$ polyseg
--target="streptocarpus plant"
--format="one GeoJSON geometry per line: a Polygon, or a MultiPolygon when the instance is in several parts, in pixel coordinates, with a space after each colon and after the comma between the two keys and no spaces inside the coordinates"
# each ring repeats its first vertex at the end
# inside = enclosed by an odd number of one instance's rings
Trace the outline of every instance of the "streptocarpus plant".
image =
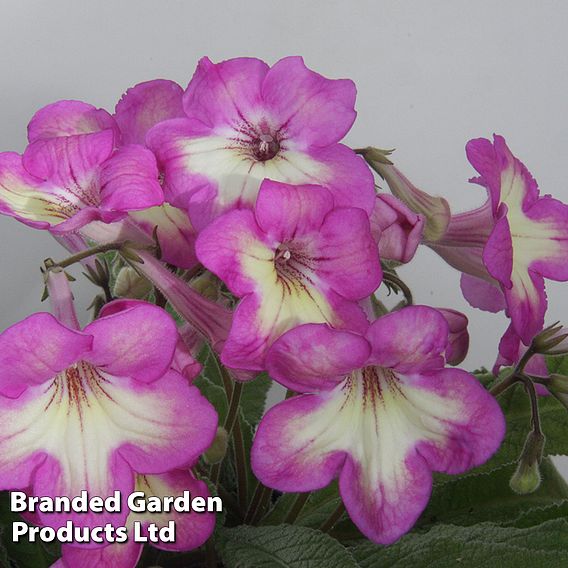
{"type": "MultiPolygon", "coordinates": [[[[536,182],[500,136],[468,142],[467,155],[488,193],[488,203],[474,211],[452,215],[448,202],[416,188],[392,162],[392,152],[370,147],[354,150],[340,143],[355,120],[355,86],[350,80],[330,80],[307,68],[300,57],[287,57],[270,67],[259,59],[244,58],[215,63],[204,57],[186,89],[168,80],[147,81],[126,91],[112,114],[80,101],[58,101],[39,110],[28,125],[29,145],[22,154],[0,153],[0,212],[55,236],[72,254],[59,262],[48,258],[42,270],[52,313],[36,313],[0,334],[0,489],[31,495],[75,497],[83,490],[102,498],[141,490],[147,497],[219,495],[223,503],[222,514],[192,512],[76,514],[41,512],[25,515],[26,522],[46,528],[141,525],[149,536],[152,524],[176,527],[176,542],[71,541],[51,548],[30,541],[25,553],[36,555],[38,565],[123,567],[146,566],[376,566],[402,561],[417,546],[444,566],[480,566],[496,559],[496,543],[510,559],[524,542],[523,558],[546,558],[553,567],[568,559],[567,524],[568,488],[546,456],[568,451],[566,334],[560,324],[544,327],[547,314],[544,278],[568,281],[568,206],[539,192],[536,182]],[[411,289],[396,272],[399,265],[410,263],[422,243],[463,273],[462,290],[471,305],[494,312],[504,309],[509,319],[492,373],[460,369],[470,342],[467,317],[451,307],[415,306],[411,289]],[[66,269],[81,262],[90,281],[103,289],[93,302],[93,322],[80,326],[66,269]],[[481,534],[474,564],[460,554],[467,541],[450,541],[458,530],[481,534]],[[267,409],[267,394],[274,383],[287,388],[285,399],[267,409]],[[384,298],[392,293],[401,297],[392,309],[384,298]]],[[[21,565],[23,548],[8,542],[4,525],[0,552],[11,565],[21,565]]]]}

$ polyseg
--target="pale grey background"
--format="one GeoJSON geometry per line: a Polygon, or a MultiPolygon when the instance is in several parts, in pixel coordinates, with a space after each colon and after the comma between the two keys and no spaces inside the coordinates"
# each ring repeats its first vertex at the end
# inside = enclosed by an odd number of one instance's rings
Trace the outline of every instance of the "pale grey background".
{"type": "MultiPolygon", "coordinates": [[[[186,86],[199,57],[206,54],[214,60],[246,55],[260,57],[272,63],[284,55],[301,54],[312,68],[329,77],[350,77],[357,83],[359,117],[347,141],[354,146],[396,147],[395,161],[422,189],[445,196],[456,212],[482,203],[483,190],[466,183],[473,172],[464,155],[464,144],[469,138],[501,133],[537,178],[542,190],[568,202],[565,162],[568,151],[568,35],[568,3],[562,1],[496,0],[362,1],[215,1],[145,0],[95,1],[59,0],[41,1],[3,0],[0,42],[0,151],[24,149],[26,123],[37,108],[60,98],[80,99],[111,110],[123,91],[137,82],[159,77],[173,79],[186,86]]],[[[45,256],[62,256],[59,247],[47,234],[26,227],[10,219],[0,218],[1,303],[0,327],[4,328],[40,307],[41,282],[38,268],[45,256]]],[[[493,364],[498,340],[506,326],[506,318],[470,309],[461,296],[458,275],[431,252],[423,248],[412,264],[399,272],[414,288],[418,302],[460,309],[470,316],[471,351],[465,364],[470,368],[493,364]]],[[[566,288],[549,282],[550,319],[568,321],[566,288]]],[[[81,306],[87,306],[94,290],[78,284],[74,287],[81,306]]]]}

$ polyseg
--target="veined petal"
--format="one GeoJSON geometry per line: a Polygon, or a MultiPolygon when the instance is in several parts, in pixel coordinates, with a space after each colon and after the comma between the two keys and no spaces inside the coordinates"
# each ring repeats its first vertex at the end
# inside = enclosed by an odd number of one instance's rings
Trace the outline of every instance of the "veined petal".
{"type": "Polygon", "coordinates": [[[294,186],[266,179],[261,184],[255,208],[255,217],[261,229],[276,241],[282,243],[300,236],[319,231],[327,214],[332,210],[334,205],[332,196],[325,188],[318,186],[294,186]]]}
{"type": "Polygon", "coordinates": [[[52,138],[82,134],[88,134],[109,129],[118,137],[118,128],[112,116],[105,109],[98,109],[92,105],[77,100],[61,100],[46,106],[37,111],[28,125],[28,139],[30,143],[40,139],[52,138]]]}
{"type": "Polygon", "coordinates": [[[355,84],[350,80],[344,79],[332,80],[324,77],[306,67],[302,57],[291,56],[279,60],[268,72],[262,84],[262,98],[271,115],[280,125],[284,125],[290,136],[295,138],[307,145],[324,146],[337,142],[344,137],[351,127],[357,114],[354,109],[356,94],[355,84]]]}
{"type": "Polygon", "coordinates": [[[207,57],[202,57],[183,97],[183,104],[186,114],[191,118],[196,118],[210,125],[225,124],[231,125],[257,117],[262,104],[261,97],[261,86],[269,68],[267,64],[257,58],[235,58],[215,64],[207,57]]]}
{"type": "Polygon", "coordinates": [[[154,155],[148,150],[138,145],[128,145],[120,148],[102,166],[100,174],[100,192],[101,206],[106,209],[122,211],[139,210],[161,205],[164,200],[163,192],[158,180],[158,170],[154,155]]]}
{"type": "Polygon", "coordinates": [[[361,335],[345,331],[332,330],[329,326],[320,324],[305,324],[292,329],[281,336],[269,349],[266,360],[266,367],[270,376],[285,386],[297,392],[313,392],[332,389],[339,383],[344,381],[346,375],[354,369],[363,367],[371,353],[370,345],[361,335]]]}
{"type": "Polygon", "coordinates": [[[138,227],[151,237],[157,228],[156,234],[160,247],[162,260],[181,268],[191,268],[198,262],[195,251],[195,243],[197,234],[186,212],[166,203],[160,206],[142,210],[130,212],[130,217],[138,227]]]}
{"type": "Polygon", "coordinates": [[[141,302],[129,309],[97,319],[87,326],[84,331],[93,337],[92,351],[86,356],[89,362],[113,375],[133,377],[140,381],[151,382],[162,376],[171,365],[178,339],[178,333],[174,320],[166,311],[151,304],[141,302]]]}
{"type": "Polygon", "coordinates": [[[319,278],[339,294],[348,299],[358,300],[370,295],[376,290],[382,279],[382,272],[379,261],[376,244],[372,237],[370,227],[369,218],[363,210],[356,208],[337,208],[328,214],[317,237],[317,255],[315,272],[319,278]]]}
{"type": "Polygon", "coordinates": [[[93,335],[72,330],[64,326],[49,313],[37,313],[10,327],[0,335],[0,392],[3,396],[17,397],[28,388],[44,383],[89,352],[93,342],[93,335]]]}
{"type": "Polygon", "coordinates": [[[436,309],[425,306],[410,306],[386,315],[377,320],[370,326],[366,336],[372,347],[371,362],[386,367],[393,368],[401,372],[414,372],[420,370],[441,369],[444,365],[444,359],[443,355],[447,347],[449,330],[448,323],[436,309]]]}
{"type": "Polygon", "coordinates": [[[41,179],[31,175],[23,166],[21,156],[14,152],[2,152],[0,156],[0,213],[13,217],[30,226],[40,229],[45,229],[63,222],[75,211],[75,207],[67,207],[64,201],[58,196],[53,194],[41,179]]]}
{"type": "MultiPolygon", "coordinates": [[[[181,551],[197,548],[203,544],[211,535],[215,526],[215,513],[210,512],[198,513],[194,512],[186,513],[180,513],[173,511],[169,513],[132,513],[127,520],[129,524],[139,520],[145,527],[152,522],[159,527],[166,526],[171,519],[176,523],[176,543],[152,543],[157,549],[181,551]]],[[[205,482],[198,480],[187,470],[176,469],[161,475],[137,475],[136,491],[143,491],[147,497],[155,496],[161,499],[167,496],[181,496],[185,490],[189,490],[192,499],[199,496],[206,498],[211,495],[205,482]]]]}
{"type": "Polygon", "coordinates": [[[168,119],[185,117],[182,102],[183,89],[176,83],[169,80],[157,79],[138,84],[128,89],[116,105],[114,117],[120,129],[123,144],[137,144],[144,145],[146,133],[156,124],[168,119]]]}
{"type": "Polygon", "coordinates": [[[402,376],[385,369],[369,367],[352,375],[334,389],[319,395],[302,395],[287,400],[270,409],[259,425],[252,449],[252,466],[258,478],[265,484],[283,491],[308,491],[324,487],[339,473],[341,494],[350,515],[361,531],[376,543],[388,544],[396,540],[412,526],[426,505],[431,489],[431,470],[453,473],[462,472],[487,460],[498,447],[504,434],[504,420],[496,402],[471,375],[459,370],[444,370],[422,376],[402,376]]]}
{"type": "MultiPolygon", "coordinates": [[[[212,442],[217,426],[216,412],[207,400],[179,374],[172,371],[148,385],[129,378],[109,375],[87,363],[80,362],[56,376],[51,384],[30,387],[16,400],[0,398],[0,486],[4,489],[31,488],[33,494],[53,497],[57,495],[77,496],[84,489],[91,495],[108,496],[118,489],[124,497],[133,491],[134,483],[133,472],[157,474],[192,463],[212,442]]],[[[123,502],[122,513],[89,514],[39,513],[42,523],[51,526],[62,526],[71,516],[78,526],[99,526],[109,522],[122,526],[127,513],[123,502]]]]}
{"type": "Polygon", "coordinates": [[[338,329],[346,329],[363,332],[369,324],[362,309],[357,305],[330,291],[324,294],[315,287],[299,282],[286,281],[275,277],[272,281],[267,279],[259,280],[259,290],[254,294],[247,295],[236,308],[230,333],[223,350],[221,359],[226,366],[254,370],[264,370],[266,351],[271,344],[284,333],[296,326],[306,323],[326,323],[338,329]]]}

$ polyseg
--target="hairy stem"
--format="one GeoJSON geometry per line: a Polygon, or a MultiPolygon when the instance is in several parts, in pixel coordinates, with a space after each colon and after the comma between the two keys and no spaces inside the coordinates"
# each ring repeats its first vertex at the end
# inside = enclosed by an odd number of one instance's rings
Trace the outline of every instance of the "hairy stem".
{"type": "Polygon", "coordinates": [[[383,282],[389,283],[396,287],[400,289],[404,296],[406,301],[407,305],[413,305],[413,298],[412,293],[410,289],[402,279],[390,272],[383,272],[383,282]]]}

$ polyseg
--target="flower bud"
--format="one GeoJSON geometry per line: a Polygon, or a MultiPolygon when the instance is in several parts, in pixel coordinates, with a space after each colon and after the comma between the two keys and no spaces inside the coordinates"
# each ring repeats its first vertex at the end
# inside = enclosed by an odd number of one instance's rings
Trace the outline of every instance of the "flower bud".
{"type": "Polygon", "coordinates": [[[532,345],[535,352],[540,354],[556,356],[568,354],[568,330],[561,326],[559,322],[556,323],[546,328],[533,339],[532,345]]]}
{"type": "Polygon", "coordinates": [[[528,494],[537,490],[540,485],[541,479],[539,465],[542,457],[545,441],[543,433],[531,431],[528,435],[519,460],[518,466],[509,483],[512,490],[519,494],[528,494]]]}
{"type": "Polygon", "coordinates": [[[135,270],[129,266],[125,266],[120,270],[114,285],[113,295],[119,297],[137,299],[143,299],[149,294],[152,289],[152,284],[135,270]]]}
{"type": "Polygon", "coordinates": [[[387,183],[393,195],[402,201],[414,212],[424,217],[425,223],[423,234],[425,241],[434,242],[442,238],[450,221],[451,213],[449,205],[444,198],[433,196],[415,187],[393,164],[387,157],[392,152],[369,147],[359,151],[368,163],[387,183]]]}
{"type": "Polygon", "coordinates": [[[551,374],[547,382],[547,386],[552,393],[559,394],[564,394],[568,395],[568,377],[558,374],[551,374]]]}
{"type": "Polygon", "coordinates": [[[208,271],[204,271],[203,273],[192,279],[191,284],[192,287],[203,296],[214,301],[219,298],[219,293],[218,280],[215,275],[208,271]]]}
{"type": "Polygon", "coordinates": [[[224,457],[227,451],[228,445],[228,433],[222,426],[218,426],[216,434],[213,443],[203,455],[204,460],[209,464],[214,464],[220,462],[224,457]]]}

